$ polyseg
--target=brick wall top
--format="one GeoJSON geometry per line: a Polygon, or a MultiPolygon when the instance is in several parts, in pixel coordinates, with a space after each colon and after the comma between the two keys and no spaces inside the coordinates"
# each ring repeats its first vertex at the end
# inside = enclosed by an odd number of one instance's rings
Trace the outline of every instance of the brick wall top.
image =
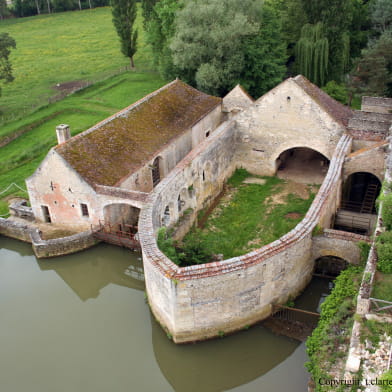
{"type": "Polygon", "coordinates": [[[361,235],[353,233],[338,230],[328,229],[324,229],[324,236],[331,238],[340,239],[344,240],[357,242],[360,241],[364,241],[370,243],[371,243],[371,238],[368,236],[361,235]]]}
{"type": "MultiPolygon", "coordinates": [[[[270,257],[279,253],[311,234],[318,222],[327,203],[328,198],[338,183],[345,158],[351,147],[351,136],[343,135],[338,144],[330,164],[328,172],[320,189],[305,217],[294,229],[279,239],[261,248],[244,255],[218,262],[184,267],[178,267],[159,250],[155,238],[155,227],[153,226],[152,215],[153,204],[158,201],[159,193],[164,191],[166,185],[175,177],[179,170],[190,164],[194,154],[199,154],[206,144],[203,143],[190,153],[155,190],[149,197],[146,207],[142,210],[139,222],[139,235],[144,255],[165,275],[175,280],[185,280],[218,275],[248,268],[252,265],[263,262],[270,257]]],[[[211,143],[225,131],[224,127],[220,127],[208,142],[211,143]]]]}

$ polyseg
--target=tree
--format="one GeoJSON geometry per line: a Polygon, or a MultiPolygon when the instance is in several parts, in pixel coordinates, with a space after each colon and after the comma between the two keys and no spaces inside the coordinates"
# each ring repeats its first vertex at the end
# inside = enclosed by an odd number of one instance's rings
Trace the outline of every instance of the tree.
{"type": "Polygon", "coordinates": [[[133,57],[136,52],[137,48],[137,29],[134,30],[134,24],[136,17],[137,8],[136,7],[136,0],[112,0],[112,9],[113,23],[115,27],[120,38],[121,44],[121,51],[124,55],[130,59],[131,68],[135,68],[134,63],[133,57]]]}
{"type": "MultiPolygon", "coordinates": [[[[275,61],[276,52],[268,42],[271,38],[267,33],[270,29],[267,21],[267,14],[273,16],[273,10],[267,4],[264,9],[260,0],[197,0],[186,2],[184,8],[178,12],[175,21],[175,33],[170,45],[174,65],[178,68],[178,76],[205,92],[217,95],[223,95],[240,82],[253,88],[262,79],[270,77],[274,73],[272,69],[279,63],[276,74],[280,74],[285,58],[283,45],[278,45],[279,60],[275,61]],[[263,17],[265,11],[266,17],[264,21],[263,17]]],[[[279,36],[280,27],[275,13],[273,20],[276,29],[275,33],[279,36]]]]}
{"type": "Polygon", "coordinates": [[[179,75],[179,72],[173,63],[171,50],[169,46],[172,38],[175,32],[175,18],[177,13],[183,6],[182,1],[174,0],[160,0],[154,7],[146,24],[147,40],[152,47],[152,51],[154,62],[163,78],[167,80],[172,79],[179,75]]]}
{"type": "Polygon", "coordinates": [[[325,84],[327,77],[328,68],[329,50],[328,40],[325,35],[323,24],[319,22],[315,25],[306,24],[302,29],[301,37],[296,46],[296,52],[297,64],[301,74],[305,76],[314,83],[321,86],[325,84]]]}
{"type": "Polygon", "coordinates": [[[392,0],[376,0],[371,7],[371,19],[373,24],[376,29],[382,33],[391,28],[392,24],[392,0]]]}
{"type": "Polygon", "coordinates": [[[6,0],[0,0],[0,20],[1,20],[8,17],[10,14],[10,13],[7,6],[6,0]]]}
{"type": "Polygon", "coordinates": [[[359,60],[352,75],[353,84],[355,89],[361,94],[365,93],[371,95],[392,97],[392,30],[387,31],[382,34],[378,40],[372,41],[369,44],[368,48],[362,51],[362,56],[359,60]]]}
{"type": "MultiPolygon", "coordinates": [[[[9,57],[11,50],[16,48],[16,43],[14,39],[7,33],[0,33],[0,81],[4,80],[5,83],[11,83],[14,79],[12,72],[12,67],[10,62],[9,57]]],[[[0,97],[1,95],[1,87],[0,89],[0,97]]]]}
{"type": "Polygon", "coordinates": [[[146,30],[147,28],[148,23],[151,19],[154,11],[154,7],[158,0],[142,0],[142,7],[143,24],[145,28],[146,30]]]}
{"type": "Polygon", "coordinates": [[[344,72],[348,69],[349,61],[349,28],[351,23],[353,11],[353,5],[352,0],[303,0],[303,7],[307,15],[310,24],[315,25],[320,22],[322,23],[324,30],[325,37],[328,41],[328,68],[326,77],[326,81],[332,80],[339,81],[342,77],[344,72]]]}

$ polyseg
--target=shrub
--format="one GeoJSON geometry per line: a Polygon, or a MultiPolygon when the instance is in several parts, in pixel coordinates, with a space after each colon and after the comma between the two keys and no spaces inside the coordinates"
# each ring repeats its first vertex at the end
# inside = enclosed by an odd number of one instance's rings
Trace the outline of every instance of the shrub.
{"type": "Polygon", "coordinates": [[[157,243],[159,249],[172,261],[179,266],[180,262],[176,249],[174,245],[174,240],[168,235],[167,230],[165,227],[161,227],[158,232],[157,243]]]}
{"type": "Polygon", "coordinates": [[[370,250],[371,246],[368,242],[362,241],[361,241],[357,243],[358,248],[359,246],[360,252],[360,261],[362,265],[366,264],[370,250]]]}
{"type": "Polygon", "coordinates": [[[388,231],[381,234],[377,239],[377,247],[378,261],[377,266],[380,271],[388,274],[392,273],[392,231],[388,231]]]}
{"type": "Polygon", "coordinates": [[[383,204],[382,215],[383,223],[386,229],[388,230],[392,230],[392,193],[389,193],[383,197],[383,204]]]}
{"type": "Polygon", "coordinates": [[[382,375],[380,379],[381,383],[381,384],[380,388],[381,392],[392,392],[392,385],[383,385],[385,382],[385,384],[389,384],[392,380],[392,369],[382,375]]]}

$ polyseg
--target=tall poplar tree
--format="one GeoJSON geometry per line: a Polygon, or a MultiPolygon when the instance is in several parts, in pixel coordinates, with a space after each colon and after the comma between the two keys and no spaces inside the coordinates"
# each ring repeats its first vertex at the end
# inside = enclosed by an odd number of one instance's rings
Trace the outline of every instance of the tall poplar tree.
{"type": "Polygon", "coordinates": [[[119,36],[121,44],[121,51],[127,58],[129,56],[131,68],[135,68],[133,57],[137,50],[137,29],[134,29],[134,24],[136,17],[137,10],[136,5],[136,0],[112,0],[112,9],[113,23],[119,36]]]}

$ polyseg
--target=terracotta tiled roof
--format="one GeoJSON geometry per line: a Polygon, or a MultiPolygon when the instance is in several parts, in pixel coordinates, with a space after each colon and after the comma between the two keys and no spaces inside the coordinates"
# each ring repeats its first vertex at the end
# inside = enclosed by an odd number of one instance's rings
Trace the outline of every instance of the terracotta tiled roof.
{"type": "Polygon", "coordinates": [[[346,127],[347,127],[349,119],[353,116],[353,111],[348,107],[340,103],[332,98],[322,90],[311,82],[301,75],[297,75],[293,80],[310,96],[326,111],[338,122],[346,127]]]}
{"type": "Polygon", "coordinates": [[[187,130],[199,120],[221,103],[221,99],[203,93],[178,80],[176,80],[86,131],[57,146],[56,151],[91,185],[99,184],[113,186],[147,162],[166,144],[187,130]]]}

